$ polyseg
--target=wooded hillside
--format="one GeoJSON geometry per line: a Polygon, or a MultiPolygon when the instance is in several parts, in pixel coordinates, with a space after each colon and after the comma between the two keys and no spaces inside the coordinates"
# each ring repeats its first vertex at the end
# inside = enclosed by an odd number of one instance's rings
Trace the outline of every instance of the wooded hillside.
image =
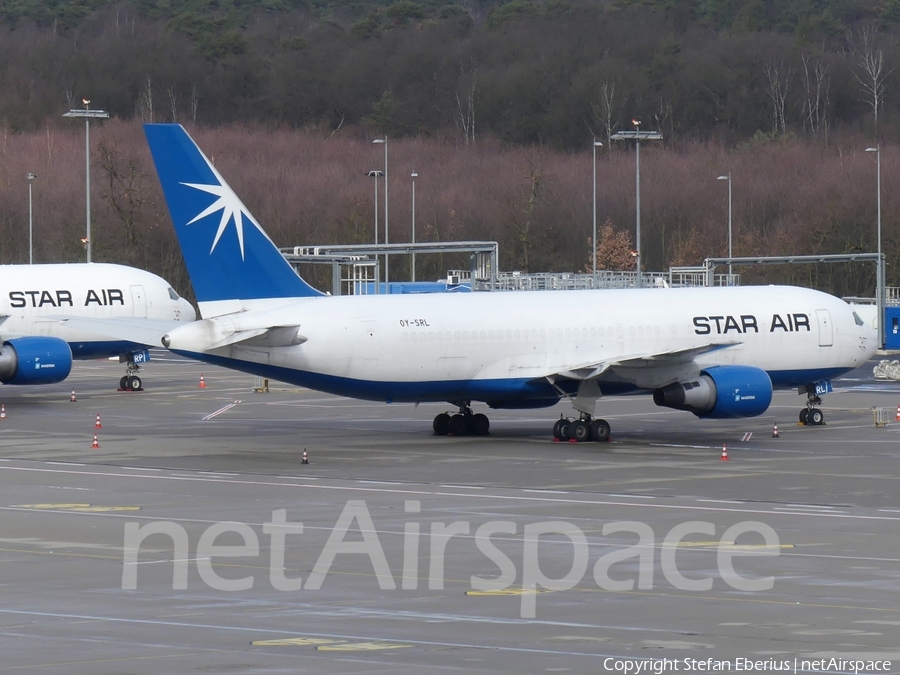
{"type": "MultiPolygon", "coordinates": [[[[590,259],[591,138],[604,140],[599,163],[599,217],[620,232],[634,231],[634,148],[608,142],[608,135],[636,118],[665,134],[664,142],[642,147],[644,268],[660,269],[726,252],[727,190],[715,177],[730,171],[734,178],[735,254],[832,253],[875,249],[875,160],[867,145],[883,144],[884,247],[892,264],[900,262],[894,187],[900,167],[895,148],[900,129],[900,0],[632,0],[476,1],[209,0],[109,2],[101,0],[10,0],[0,5],[0,127],[0,262],[27,260],[27,171],[39,174],[34,186],[38,260],[79,260],[84,218],[83,125],[60,117],[86,97],[114,119],[92,125],[94,259],[132,263],[165,274],[184,292],[188,286],[138,122],[184,122],[278,243],[284,245],[372,240],[372,182],[362,174],[384,163],[375,136],[390,137],[391,240],[408,237],[410,171],[417,170],[417,218],[419,239],[498,239],[503,269],[578,270],[590,259]]],[[[767,280],[794,280],[845,294],[873,294],[873,271],[862,267],[765,270],[767,280]]],[[[433,259],[422,273],[434,277],[465,262],[433,259]]],[[[762,278],[760,271],[745,271],[745,278],[762,278]]]]}

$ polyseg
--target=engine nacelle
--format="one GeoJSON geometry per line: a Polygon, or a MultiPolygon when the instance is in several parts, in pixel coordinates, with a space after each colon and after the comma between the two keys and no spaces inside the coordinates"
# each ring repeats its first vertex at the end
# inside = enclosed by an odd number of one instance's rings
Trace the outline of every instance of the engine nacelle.
{"type": "Polygon", "coordinates": [[[25,385],[58,383],[66,379],[72,368],[72,354],[69,345],[62,339],[51,337],[30,336],[11,339],[0,346],[0,382],[6,384],[25,385]]]}
{"type": "Polygon", "coordinates": [[[738,418],[758,416],[766,411],[771,402],[773,390],[771,381],[767,373],[760,368],[741,366],[715,366],[702,371],[699,377],[674,383],[655,390],[653,394],[653,401],[660,406],[689,411],[702,418],[738,418]]]}

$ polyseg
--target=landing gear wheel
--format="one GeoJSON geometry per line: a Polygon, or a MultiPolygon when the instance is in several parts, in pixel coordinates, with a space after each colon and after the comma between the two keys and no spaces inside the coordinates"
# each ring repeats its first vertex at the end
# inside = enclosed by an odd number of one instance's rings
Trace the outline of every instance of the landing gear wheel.
{"type": "Polygon", "coordinates": [[[128,380],[128,386],[127,388],[133,391],[142,391],[142,382],[139,376],[131,376],[128,380]]]}
{"type": "Polygon", "coordinates": [[[465,436],[468,432],[468,421],[465,415],[459,414],[452,415],[449,420],[449,425],[448,434],[455,436],[465,436]]]}
{"type": "Polygon", "coordinates": [[[470,421],[470,430],[473,436],[484,436],[488,435],[490,425],[488,417],[483,414],[479,413],[471,416],[470,421]]]}
{"type": "Polygon", "coordinates": [[[559,436],[560,441],[568,441],[570,438],[570,432],[572,424],[569,420],[564,419],[559,421],[561,422],[558,430],[559,436]]]}
{"type": "Polygon", "coordinates": [[[119,391],[124,391],[127,389],[129,377],[127,376],[122,376],[124,377],[120,378],[119,385],[119,391]]]}
{"type": "Polygon", "coordinates": [[[555,440],[564,440],[561,434],[561,430],[563,425],[567,424],[567,420],[561,418],[555,422],[553,427],[552,434],[555,440]]]}
{"type": "Polygon", "coordinates": [[[598,442],[608,442],[611,434],[611,428],[607,421],[602,419],[598,420],[594,420],[590,425],[590,436],[593,441],[598,442]]]}
{"type": "Polygon", "coordinates": [[[578,442],[584,442],[590,439],[590,428],[588,422],[581,420],[575,420],[569,424],[568,434],[570,438],[575,440],[578,442]]]}
{"type": "Polygon", "coordinates": [[[824,415],[820,409],[814,408],[808,411],[808,424],[816,426],[824,424],[824,415]]]}
{"type": "Polygon", "coordinates": [[[808,417],[809,413],[809,409],[805,408],[800,411],[799,416],[799,421],[804,425],[809,425],[808,417]]]}
{"type": "Polygon", "coordinates": [[[446,436],[448,433],[450,425],[450,416],[446,413],[440,413],[433,419],[433,427],[434,435],[441,436],[446,436]]]}

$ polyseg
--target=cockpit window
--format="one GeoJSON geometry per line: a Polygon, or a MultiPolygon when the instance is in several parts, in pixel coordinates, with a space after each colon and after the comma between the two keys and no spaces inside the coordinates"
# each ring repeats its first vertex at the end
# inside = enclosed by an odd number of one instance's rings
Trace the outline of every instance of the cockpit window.
{"type": "Polygon", "coordinates": [[[178,300],[180,297],[175,290],[171,287],[168,287],[168,292],[170,299],[174,300],[178,300]]]}
{"type": "Polygon", "coordinates": [[[854,310],[853,314],[854,320],[857,326],[863,326],[864,322],[856,312],[854,310]]]}

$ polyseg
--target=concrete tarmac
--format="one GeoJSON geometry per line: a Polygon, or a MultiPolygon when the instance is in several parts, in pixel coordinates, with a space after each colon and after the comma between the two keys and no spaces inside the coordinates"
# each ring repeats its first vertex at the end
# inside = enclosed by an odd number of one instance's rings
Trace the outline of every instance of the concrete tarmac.
{"type": "Polygon", "coordinates": [[[875,429],[872,408],[900,405],[900,383],[875,382],[870,365],[834,382],[836,391],[824,398],[825,427],[800,427],[796,418],[805,397],[778,391],[766,416],[742,421],[701,421],[686,413],[656,408],[648,396],[603,399],[597,411],[612,424],[612,443],[553,443],[549,428],[569,404],[538,411],[490,411],[491,435],[486,438],[432,437],[431,419],[449,406],[358,402],[272,382],[269,393],[252,393],[256,378],[156,353],[143,373],[146,392],[116,393],[121,367],[106,361],[79,363],[66,383],[35,388],[0,387],[8,418],[0,420],[0,671],[48,673],[624,673],[626,660],[669,659],[655,664],[666,671],[725,670],[776,670],[853,672],[853,665],[803,663],[825,658],[893,660],[882,672],[900,671],[900,467],[899,422],[875,429]],[[272,513],[283,510],[287,523],[303,523],[279,544],[272,513]],[[156,528],[130,557],[124,549],[128,535],[156,528]],[[770,589],[742,590],[742,581],[763,585],[771,577],[770,589]],[[497,582],[486,591],[473,576],[497,582]],[[228,581],[250,587],[227,591],[228,581]]]}

